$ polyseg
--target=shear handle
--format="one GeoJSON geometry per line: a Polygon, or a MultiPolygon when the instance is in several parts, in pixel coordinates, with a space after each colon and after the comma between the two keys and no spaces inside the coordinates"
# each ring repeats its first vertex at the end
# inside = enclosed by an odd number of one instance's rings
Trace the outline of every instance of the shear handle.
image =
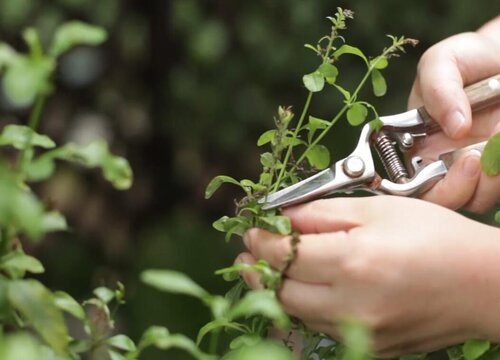
{"type": "MultiPolygon", "coordinates": [[[[472,112],[480,111],[495,104],[500,103],[500,74],[498,74],[468,86],[464,89],[470,104],[472,112]]],[[[429,135],[437,132],[441,130],[440,125],[432,118],[424,107],[418,108],[418,112],[424,122],[425,132],[429,135]]]]}

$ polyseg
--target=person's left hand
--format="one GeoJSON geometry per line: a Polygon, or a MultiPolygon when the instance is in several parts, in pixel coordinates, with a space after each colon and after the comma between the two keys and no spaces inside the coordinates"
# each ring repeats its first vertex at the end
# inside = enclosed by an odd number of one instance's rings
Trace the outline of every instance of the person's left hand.
{"type": "MultiPolygon", "coordinates": [[[[278,295],[286,311],[304,322],[307,327],[339,339],[338,326],[342,319],[353,316],[365,322],[373,331],[373,352],[379,357],[393,357],[403,354],[424,352],[460,342],[470,338],[483,338],[495,333],[498,338],[500,321],[490,314],[498,310],[500,274],[497,260],[500,254],[499,230],[473,221],[442,207],[421,200],[387,196],[363,198],[340,198],[318,201],[285,210],[284,214],[290,217],[294,228],[301,233],[297,255],[286,272],[286,277],[278,295]]],[[[264,230],[252,229],[243,237],[249,253],[240,254],[236,262],[252,263],[257,259],[267,260],[274,268],[282,270],[290,250],[290,237],[277,235],[264,230]]],[[[243,277],[250,286],[259,288],[259,278],[256,273],[244,272],[243,277]]]]}

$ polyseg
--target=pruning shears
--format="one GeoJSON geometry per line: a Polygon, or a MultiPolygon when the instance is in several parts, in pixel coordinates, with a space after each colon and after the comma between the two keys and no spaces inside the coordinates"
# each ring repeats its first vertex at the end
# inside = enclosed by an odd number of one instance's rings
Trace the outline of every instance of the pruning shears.
{"type": "MultiPolygon", "coordinates": [[[[338,193],[350,193],[357,190],[363,190],[376,194],[387,194],[405,196],[412,196],[426,191],[445,175],[455,160],[466,151],[482,151],[487,141],[439,155],[439,160],[425,163],[421,157],[413,156],[407,166],[399,155],[413,148],[417,141],[441,130],[440,126],[433,120],[423,106],[400,114],[380,117],[379,127],[375,128],[372,124],[367,124],[363,127],[356,147],[350,155],[336,162],[331,167],[293,185],[268,195],[260,200],[264,210],[295,205],[338,193]],[[376,171],[371,147],[375,148],[389,178],[382,178],[376,171]]],[[[479,111],[500,102],[500,74],[498,74],[464,88],[473,112],[479,111]]]]}

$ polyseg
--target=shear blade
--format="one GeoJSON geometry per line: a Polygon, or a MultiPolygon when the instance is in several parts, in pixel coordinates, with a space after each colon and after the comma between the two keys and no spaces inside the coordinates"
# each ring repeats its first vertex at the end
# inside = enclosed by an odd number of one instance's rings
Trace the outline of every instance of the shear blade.
{"type": "Polygon", "coordinates": [[[284,189],[268,195],[267,197],[260,199],[259,203],[264,203],[263,210],[267,210],[284,206],[289,206],[295,204],[304,202],[310,199],[317,198],[328,193],[331,190],[329,185],[335,180],[335,173],[333,169],[329,168],[322,171],[310,177],[284,189]]]}

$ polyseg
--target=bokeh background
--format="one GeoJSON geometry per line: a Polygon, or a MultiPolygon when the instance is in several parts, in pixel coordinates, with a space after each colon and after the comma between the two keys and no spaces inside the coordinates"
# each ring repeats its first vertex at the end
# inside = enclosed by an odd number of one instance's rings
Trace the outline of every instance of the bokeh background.
{"type": "MultiPolygon", "coordinates": [[[[222,236],[211,228],[211,221],[234,210],[233,199],[239,195],[227,186],[209,201],[203,199],[204,187],[214,175],[227,174],[240,178],[252,178],[258,174],[257,136],[272,125],[272,118],[278,105],[293,105],[299,111],[306,95],[301,76],[315,69],[318,59],[301,45],[314,42],[330,30],[325,17],[334,13],[336,6],[352,9],[357,15],[346,35],[349,42],[374,57],[389,42],[384,34],[403,35],[421,40],[419,46],[393,62],[385,72],[389,88],[386,98],[376,99],[365,93],[382,115],[404,111],[418,59],[429,46],[455,33],[473,30],[500,13],[500,0],[367,1],[299,0],[263,0],[245,1],[223,0],[0,0],[0,39],[22,49],[21,30],[27,26],[35,26],[47,42],[57,25],[68,19],[79,19],[103,26],[109,31],[110,38],[104,46],[97,48],[78,47],[62,59],[57,77],[58,90],[51,98],[40,128],[59,142],[75,141],[84,143],[98,137],[108,139],[114,152],[129,158],[135,174],[134,187],[128,192],[116,192],[97,173],[63,165],[52,180],[39,188],[40,192],[67,215],[74,232],[55,234],[30,251],[41,257],[48,271],[42,278],[51,288],[66,290],[79,299],[88,297],[93,287],[124,281],[128,292],[128,302],[119,313],[116,325],[136,340],[147,325],[156,324],[192,336],[207,319],[208,312],[195,301],[174,295],[162,294],[139,284],[138,275],[145,268],[169,268],[185,272],[211,292],[224,293],[229,286],[213,274],[216,269],[230,264],[242,245],[238,243],[225,244],[222,236]]],[[[353,147],[358,130],[342,124],[336,128],[328,143],[334,157],[339,158],[353,147]]],[[[341,100],[326,92],[314,99],[313,113],[328,119],[338,108],[341,100]]],[[[13,108],[0,93],[0,123],[26,121],[27,110],[13,108]]],[[[348,87],[360,78],[360,64],[354,59],[341,65],[339,81],[348,87]]],[[[157,353],[151,351],[145,354],[147,359],[185,359],[180,353],[157,353]]],[[[490,213],[482,219],[490,221],[490,213]]]]}

